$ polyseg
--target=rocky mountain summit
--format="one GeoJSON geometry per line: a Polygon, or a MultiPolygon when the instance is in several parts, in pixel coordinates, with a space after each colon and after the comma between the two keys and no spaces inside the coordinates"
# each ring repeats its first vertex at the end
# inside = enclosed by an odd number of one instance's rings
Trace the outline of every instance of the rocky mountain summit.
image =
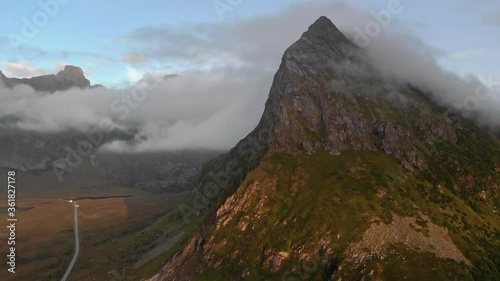
{"type": "Polygon", "coordinates": [[[262,118],[257,127],[231,151],[207,163],[193,192],[192,212],[184,215],[204,217],[198,229],[176,253],[154,274],[145,280],[400,280],[500,280],[500,233],[499,198],[500,141],[473,122],[449,111],[434,101],[434,95],[407,83],[390,81],[373,70],[364,53],[347,39],[327,17],[321,17],[291,46],[286,50],[273,82],[262,118]]]}
{"type": "Polygon", "coordinates": [[[7,87],[13,87],[20,84],[25,84],[30,86],[34,89],[38,91],[54,93],[54,92],[67,90],[71,88],[78,88],[83,89],[92,87],[90,81],[85,76],[83,70],[79,67],[68,65],[66,65],[64,69],[56,74],[46,75],[29,78],[25,78],[21,79],[17,78],[7,78],[0,70],[0,78],[7,87]]]}

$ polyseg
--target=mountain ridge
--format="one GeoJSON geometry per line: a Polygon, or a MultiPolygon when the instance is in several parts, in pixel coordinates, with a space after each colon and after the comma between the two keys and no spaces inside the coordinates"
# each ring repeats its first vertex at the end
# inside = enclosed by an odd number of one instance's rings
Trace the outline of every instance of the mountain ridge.
{"type": "Polygon", "coordinates": [[[60,71],[56,74],[52,74],[37,76],[30,78],[7,78],[4,73],[0,70],[0,79],[7,87],[11,88],[23,84],[31,86],[34,90],[53,93],[57,91],[64,91],[73,88],[77,88],[84,89],[96,87],[102,87],[102,85],[96,85],[92,86],[89,80],[85,76],[83,70],[79,67],[70,65],[66,65],[63,70],[60,71]]]}
{"type": "Polygon", "coordinates": [[[498,187],[500,166],[500,142],[472,122],[457,115],[451,120],[443,107],[433,102],[429,95],[409,85],[402,85],[387,81],[367,65],[361,52],[325,17],[321,17],[285,52],[279,69],[275,75],[262,118],[256,128],[227,154],[211,161],[206,165],[193,192],[193,208],[199,216],[206,215],[198,229],[172,258],[147,280],[291,280],[358,280],[364,278],[376,280],[451,280],[493,280],[500,275],[500,269],[495,264],[500,248],[494,237],[500,236],[498,187]],[[315,263],[314,271],[304,272],[303,263],[315,263]]]}

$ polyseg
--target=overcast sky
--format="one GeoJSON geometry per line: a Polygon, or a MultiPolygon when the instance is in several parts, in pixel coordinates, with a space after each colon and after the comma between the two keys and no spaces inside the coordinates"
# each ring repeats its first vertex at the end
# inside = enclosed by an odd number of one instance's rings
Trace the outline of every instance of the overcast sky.
{"type": "Polygon", "coordinates": [[[478,109],[472,102],[472,113],[488,125],[500,126],[500,103],[498,93],[490,89],[500,86],[499,57],[500,44],[498,14],[500,6],[496,1],[443,1],[439,2],[400,0],[395,13],[392,5],[398,0],[372,1],[369,6],[360,1],[281,1],[274,3],[257,0],[243,0],[235,6],[227,6],[238,1],[156,1],[141,2],[123,1],[119,4],[99,3],[95,1],[70,1],[66,4],[53,5],[68,0],[44,0],[51,5],[53,13],[33,1],[14,2],[11,8],[0,11],[4,24],[0,28],[0,67],[7,76],[24,77],[57,72],[66,64],[80,65],[91,82],[105,84],[109,89],[74,90],[48,95],[23,86],[11,90],[0,87],[0,117],[16,117],[18,128],[51,132],[73,129],[86,130],[109,118],[117,126],[134,124],[148,140],[132,147],[122,144],[113,144],[110,148],[136,151],[193,148],[229,149],[255,127],[263,111],[274,74],[278,68],[283,52],[321,15],[328,16],[341,31],[365,49],[377,70],[388,78],[414,84],[433,92],[440,102],[452,106],[471,107],[469,98],[479,99],[478,109]],[[168,74],[180,75],[154,84],[143,101],[128,105],[124,99],[134,94],[135,84],[148,72],[158,77],[168,74]],[[385,15],[385,22],[379,33],[363,38],[359,35],[378,15],[385,15]],[[47,21],[44,27],[26,37],[22,29],[43,19],[43,13],[47,13],[47,21]],[[476,90],[481,82],[491,88],[476,98],[476,90]]]}

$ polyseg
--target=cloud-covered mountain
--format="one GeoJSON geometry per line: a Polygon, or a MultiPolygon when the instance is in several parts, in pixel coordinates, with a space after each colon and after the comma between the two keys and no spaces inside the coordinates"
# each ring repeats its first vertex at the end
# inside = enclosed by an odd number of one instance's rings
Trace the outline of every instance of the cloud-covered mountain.
{"type": "Polygon", "coordinates": [[[87,89],[92,87],[89,80],[85,76],[83,70],[79,67],[68,65],[66,65],[63,70],[55,74],[38,76],[30,78],[7,78],[0,70],[0,81],[5,86],[9,88],[13,88],[18,85],[28,85],[36,91],[53,93],[57,91],[64,91],[72,89],[72,88],[87,89]]]}
{"type": "Polygon", "coordinates": [[[270,90],[263,115],[256,128],[227,153],[208,163],[192,193],[192,202],[179,208],[187,221],[198,215],[203,217],[196,232],[185,236],[190,239],[153,274],[144,279],[149,281],[236,280],[495,280],[500,274],[496,261],[499,257],[499,199],[500,141],[486,131],[458,114],[448,112],[433,95],[379,71],[367,57],[366,51],[359,48],[340,32],[327,17],[321,17],[294,43],[286,49],[270,90]]]}

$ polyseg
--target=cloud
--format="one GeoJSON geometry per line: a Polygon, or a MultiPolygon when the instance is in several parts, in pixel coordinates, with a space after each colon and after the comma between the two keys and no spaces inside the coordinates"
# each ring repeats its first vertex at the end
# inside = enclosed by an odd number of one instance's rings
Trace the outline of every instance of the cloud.
{"type": "MultiPolygon", "coordinates": [[[[3,62],[1,70],[7,77],[16,78],[30,78],[49,74],[56,73],[63,70],[67,65],[73,65],[67,62],[61,61],[57,61],[53,63],[52,67],[49,67],[49,70],[41,68],[34,66],[27,62],[3,62]]],[[[85,76],[91,76],[93,73],[85,69],[82,69],[85,76]]]]}
{"type": "Polygon", "coordinates": [[[46,71],[40,68],[33,66],[26,62],[3,62],[2,65],[2,70],[4,74],[8,77],[23,78],[31,78],[31,77],[43,75],[47,74],[46,71]]]}
{"type": "Polygon", "coordinates": [[[129,80],[130,81],[134,83],[135,83],[140,80],[143,76],[145,74],[143,74],[138,70],[134,68],[130,67],[127,67],[127,76],[129,80]]]}
{"type": "Polygon", "coordinates": [[[485,24],[497,26],[500,26],[500,11],[496,12],[491,12],[487,14],[482,17],[482,22],[485,24]]]}
{"type": "MultiPolygon", "coordinates": [[[[270,78],[262,76],[242,79],[239,75],[202,75],[195,73],[186,73],[182,76],[166,75],[156,73],[156,77],[165,77],[164,81],[147,90],[136,86],[118,90],[99,88],[83,90],[75,89],[51,94],[39,93],[27,86],[19,86],[13,89],[0,88],[0,120],[9,117],[16,117],[10,125],[21,129],[45,132],[58,132],[70,130],[87,131],[99,125],[101,121],[111,119],[115,127],[133,129],[141,132],[137,135],[147,140],[133,145],[122,143],[109,144],[109,149],[133,151],[172,150],[187,148],[227,149],[249,132],[257,122],[262,112],[266,93],[270,86],[270,78]],[[134,101],[134,95],[145,93],[146,97],[143,101],[134,101]],[[257,85],[249,88],[250,84],[257,85]]],[[[141,79],[138,85],[145,82],[141,79]]]]}
{"type": "MultiPolygon", "coordinates": [[[[141,27],[120,40],[129,47],[135,49],[155,63],[169,65],[178,65],[186,69],[199,69],[197,70],[231,67],[239,68],[276,69],[280,62],[285,49],[300,38],[301,34],[320,16],[325,15],[331,18],[340,30],[348,34],[353,34],[356,27],[364,28],[368,21],[374,20],[372,15],[354,8],[346,2],[338,1],[329,2],[319,1],[315,2],[297,3],[278,13],[254,18],[247,20],[236,20],[228,22],[197,24],[187,24],[175,27],[165,25],[141,27]]],[[[400,25],[393,16],[392,24],[389,28],[400,25]]]]}
{"type": "Polygon", "coordinates": [[[407,34],[385,33],[374,39],[366,51],[372,66],[384,77],[389,80],[409,83],[423,90],[430,92],[435,101],[447,107],[452,108],[468,117],[474,118],[483,125],[500,128],[500,92],[498,88],[500,80],[492,75],[488,77],[477,77],[470,75],[464,77],[449,71],[444,70],[437,61],[437,57],[441,56],[441,53],[436,53],[419,39],[407,34]]]}
{"type": "Polygon", "coordinates": [[[74,60],[95,61],[107,66],[117,60],[112,57],[94,52],[76,51],[70,51],[66,50],[60,51],[53,51],[41,48],[40,47],[27,44],[22,44],[14,48],[6,38],[0,36],[0,51],[4,52],[4,57],[8,57],[10,61],[30,61],[28,62],[47,61],[74,60]]]}
{"type": "Polygon", "coordinates": [[[112,61],[107,59],[102,58],[98,60],[100,64],[105,65],[103,66],[108,66],[112,64],[113,63],[112,61]]]}
{"type": "Polygon", "coordinates": [[[491,58],[500,57],[500,52],[492,51],[487,51],[482,50],[478,51],[468,51],[452,53],[448,56],[451,59],[461,59],[480,58],[486,58],[490,57],[491,58]]]}
{"type": "Polygon", "coordinates": [[[127,53],[122,56],[122,59],[123,61],[132,65],[138,65],[143,66],[148,64],[148,60],[144,55],[137,53],[127,53]]]}
{"type": "MultiPolygon", "coordinates": [[[[179,72],[177,77],[170,77],[148,91],[139,91],[133,85],[123,89],[104,89],[72,90],[49,95],[38,93],[24,86],[13,89],[0,89],[0,119],[15,116],[15,127],[39,131],[87,130],[108,117],[119,128],[133,128],[138,132],[136,142],[115,142],[107,145],[106,149],[121,151],[150,151],[195,148],[229,149],[254,128],[261,116],[272,82],[273,76],[280,64],[283,53],[320,15],[327,15],[350,38],[355,38],[357,27],[362,28],[374,18],[371,14],[354,8],[345,3],[310,2],[295,5],[277,14],[223,23],[196,25],[185,25],[177,28],[168,26],[148,26],[135,31],[120,41],[146,58],[150,65],[175,65],[179,72]],[[129,102],[136,95],[146,95],[142,102],[129,102]]],[[[427,45],[393,19],[391,25],[378,36],[371,38],[371,42],[364,50],[367,54],[370,62],[387,80],[409,83],[433,92],[436,100],[449,106],[464,104],[467,98],[474,95],[481,81],[472,77],[462,77],[441,69],[436,59],[446,54],[427,45]]],[[[499,107],[494,96],[486,100],[480,100],[479,117],[485,123],[498,125],[499,107]]],[[[141,79],[144,71],[129,65],[128,76],[140,85],[146,79],[141,79]]],[[[155,73],[155,77],[163,77],[163,73],[155,73]]]]}

